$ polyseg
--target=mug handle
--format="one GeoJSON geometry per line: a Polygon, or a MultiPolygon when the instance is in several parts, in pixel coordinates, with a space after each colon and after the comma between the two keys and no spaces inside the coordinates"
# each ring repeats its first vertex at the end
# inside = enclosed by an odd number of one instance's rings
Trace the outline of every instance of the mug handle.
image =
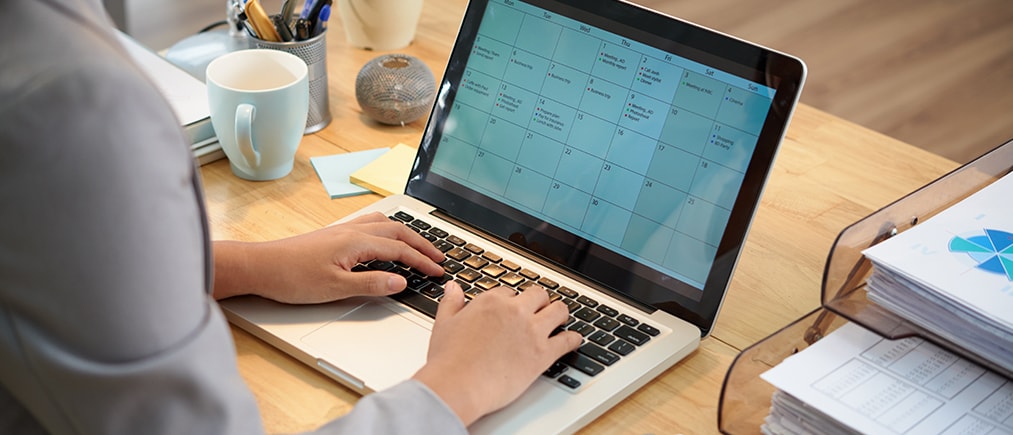
{"type": "Polygon", "coordinates": [[[245,103],[237,106],[235,116],[235,131],[236,143],[248,166],[255,168],[259,167],[261,162],[261,155],[254,145],[252,138],[252,126],[256,111],[255,106],[245,103]]]}

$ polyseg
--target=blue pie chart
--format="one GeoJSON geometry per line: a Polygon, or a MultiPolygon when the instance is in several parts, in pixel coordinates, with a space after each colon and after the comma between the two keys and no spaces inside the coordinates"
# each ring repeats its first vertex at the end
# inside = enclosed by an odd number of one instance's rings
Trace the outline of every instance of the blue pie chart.
{"type": "Polygon", "coordinates": [[[954,236],[949,243],[950,252],[966,254],[978,263],[976,267],[987,272],[1005,275],[1009,281],[1013,281],[1013,233],[992,229],[985,229],[984,234],[967,237],[954,236]]]}

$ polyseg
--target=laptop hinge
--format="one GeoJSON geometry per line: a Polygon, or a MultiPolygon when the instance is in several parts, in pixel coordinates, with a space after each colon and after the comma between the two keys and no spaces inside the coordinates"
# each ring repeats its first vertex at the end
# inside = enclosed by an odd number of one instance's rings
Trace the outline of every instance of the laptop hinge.
{"type": "Polygon", "coordinates": [[[647,314],[653,314],[657,308],[622,293],[599,284],[579,274],[565,269],[537,254],[518,247],[510,243],[503,242],[501,238],[484,230],[457,219],[436,208],[430,214],[473,232],[481,235],[498,246],[521,256],[534,256],[542,260],[541,266],[551,270],[556,273],[578,282],[585,286],[609,295],[647,314]]]}

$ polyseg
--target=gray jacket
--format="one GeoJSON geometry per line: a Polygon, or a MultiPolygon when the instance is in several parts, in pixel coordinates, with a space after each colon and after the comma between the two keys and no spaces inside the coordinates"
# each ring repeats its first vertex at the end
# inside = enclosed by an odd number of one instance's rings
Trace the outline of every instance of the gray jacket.
{"type": "MultiPolygon", "coordinates": [[[[0,291],[0,433],[123,434],[253,434],[263,432],[256,402],[237,371],[234,349],[226,322],[209,294],[211,278],[211,250],[198,175],[183,134],[171,110],[153,86],[128,59],[99,0],[4,0],[0,5],[0,27],[7,36],[0,44],[0,291]]],[[[462,433],[461,423],[435,395],[419,382],[410,381],[362,399],[348,416],[320,427],[320,433],[462,433]]]]}

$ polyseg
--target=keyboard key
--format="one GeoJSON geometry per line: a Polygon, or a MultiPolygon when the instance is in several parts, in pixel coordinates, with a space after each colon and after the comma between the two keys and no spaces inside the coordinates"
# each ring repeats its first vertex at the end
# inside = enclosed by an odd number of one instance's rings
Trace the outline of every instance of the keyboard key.
{"type": "Polygon", "coordinates": [[[610,317],[603,317],[595,322],[594,321],[594,326],[600,329],[607,331],[611,331],[620,325],[620,322],[610,317]]]}
{"type": "Polygon", "coordinates": [[[497,263],[501,261],[502,257],[498,255],[491,252],[485,252],[482,256],[492,262],[497,263]]]}
{"type": "Polygon", "coordinates": [[[419,292],[424,295],[434,299],[438,297],[443,294],[443,288],[440,286],[432,282],[429,282],[420,289],[419,292]]]}
{"type": "Polygon", "coordinates": [[[629,316],[624,314],[620,314],[617,318],[619,321],[630,326],[635,326],[640,323],[639,322],[639,321],[629,316]]]}
{"type": "Polygon", "coordinates": [[[536,283],[528,281],[518,286],[518,290],[522,291],[526,291],[532,288],[541,288],[541,286],[538,286],[536,283]]]}
{"type": "Polygon", "coordinates": [[[572,299],[564,299],[563,301],[567,306],[569,310],[570,313],[573,313],[578,310],[582,308],[582,305],[572,299]]]}
{"type": "Polygon", "coordinates": [[[445,274],[441,276],[433,276],[427,277],[427,280],[441,286],[447,282],[453,279],[453,275],[445,274]]]}
{"type": "Polygon", "coordinates": [[[454,245],[450,243],[445,240],[438,240],[435,242],[433,242],[433,245],[442,252],[446,253],[448,251],[454,247],[454,245]]]}
{"type": "Polygon", "coordinates": [[[607,316],[614,317],[619,314],[617,310],[606,305],[601,305],[597,307],[597,311],[598,311],[607,316]]]}
{"type": "Polygon", "coordinates": [[[528,269],[521,269],[519,273],[523,276],[530,280],[534,281],[540,278],[540,275],[528,269]]]}
{"type": "Polygon", "coordinates": [[[547,289],[554,289],[560,286],[559,285],[558,283],[546,277],[543,277],[537,282],[541,285],[547,289]]]}
{"type": "Polygon", "coordinates": [[[410,225],[415,227],[421,230],[427,230],[432,227],[430,224],[424,221],[416,219],[411,222],[410,225]]]}
{"type": "Polygon", "coordinates": [[[398,267],[394,263],[387,261],[371,261],[367,266],[370,270],[381,271],[393,271],[398,267]]]}
{"type": "Polygon", "coordinates": [[[601,316],[601,314],[587,307],[583,307],[572,315],[579,319],[588,322],[592,322],[601,316]]]}
{"type": "Polygon", "coordinates": [[[576,300],[582,304],[592,308],[598,306],[598,302],[597,301],[586,296],[581,295],[583,296],[578,296],[576,300]]]}
{"type": "Polygon", "coordinates": [[[466,267],[460,263],[455,262],[457,261],[447,260],[442,265],[445,271],[450,274],[455,274],[459,272],[466,267]]]}
{"type": "Polygon", "coordinates": [[[496,264],[492,264],[482,269],[482,272],[487,275],[495,278],[500,276],[504,274],[507,270],[496,264]]]}
{"type": "Polygon", "coordinates": [[[520,270],[520,266],[513,262],[508,260],[504,260],[499,264],[503,267],[512,272],[516,272],[520,270]]]}
{"type": "Polygon", "coordinates": [[[464,250],[465,249],[475,254],[482,254],[484,251],[484,249],[472,243],[469,243],[464,246],[464,250]]]}
{"type": "Polygon", "coordinates": [[[569,288],[564,286],[554,290],[566,297],[571,298],[577,298],[579,294],[575,291],[569,288]]]}
{"type": "Polygon", "coordinates": [[[404,222],[410,222],[414,220],[414,217],[411,215],[402,211],[399,211],[395,213],[393,217],[404,222]]]}
{"type": "Polygon", "coordinates": [[[603,370],[605,367],[588,357],[576,352],[570,352],[559,359],[559,361],[584,373],[591,376],[595,376],[603,370]]]}
{"type": "Polygon", "coordinates": [[[580,387],[581,383],[577,380],[567,375],[561,375],[557,381],[562,384],[572,389],[576,389],[580,387]]]}
{"type": "Polygon", "coordinates": [[[465,264],[474,269],[481,269],[489,264],[488,260],[483,259],[482,257],[476,256],[471,256],[464,261],[465,264]]]}
{"type": "Polygon", "coordinates": [[[500,281],[501,281],[510,286],[516,286],[520,283],[524,281],[524,278],[518,274],[513,272],[508,272],[508,273],[500,277],[500,281]]]}
{"type": "Polygon", "coordinates": [[[602,348],[595,344],[591,343],[586,343],[579,348],[580,353],[587,356],[604,365],[609,366],[613,364],[619,360],[619,356],[602,348]]]}
{"type": "Polygon", "coordinates": [[[626,325],[624,325],[615,330],[613,334],[638,346],[642,345],[650,339],[650,336],[634,329],[626,325]]]}
{"type": "Polygon", "coordinates": [[[569,330],[574,331],[585,337],[594,331],[594,327],[582,321],[576,321],[574,324],[568,327],[569,330]]]}
{"type": "Polygon", "coordinates": [[[658,329],[650,325],[646,324],[642,324],[637,327],[637,330],[645,333],[651,336],[657,336],[660,332],[658,329]]]}
{"type": "Polygon", "coordinates": [[[499,286],[499,281],[489,277],[483,277],[474,283],[478,287],[482,288],[484,290],[488,290],[493,288],[499,286]]]}
{"type": "Polygon", "coordinates": [[[436,311],[439,303],[414,291],[406,290],[391,296],[392,298],[405,304],[422,312],[430,317],[435,318],[436,311]]]}
{"type": "Polygon", "coordinates": [[[568,368],[566,365],[560,362],[556,361],[542,374],[550,378],[554,378],[565,372],[568,368]]]}
{"type": "Polygon", "coordinates": [[[445,253],[445,257],[446,256],[455,260],[459,261],[463,261],[471,255],[471,254],[464,250],[460,248],[453,248],[445,253]]]}
{"type": "Polygon", "coordinates": [[[420,232],[420,235],[428,241],[432,243],[434,243],[438,241],[438,237],[430,233],[420,232]]]}
{"type": "Polygon", "coordinates": [[[469,282],[473,282],[482,276],[480,272],[472,269],[465,269],[457,274],[457,277],[462,280],[469,282]]]}
{"type": "Polygon", "coordinates": [[[622,340],[616,340],[613,344],[608,347],[608,349],[622,356],[627,355],[637,348],[629,343],[622,340]]]}
{"type": "Polygon", "coordinates": [[[450,234],[445,231],[441,229],[436,227],[431,227],[428,232],[436,236],[436,237],[443,238],[447,237],[450,234]]]}
{"type": "Polygon", "coordinates": [[[588,340],[602,346],[606,346],[615,340],[615,337],[603,331],[597,331],[588,337],[588,340]]]}
{"type": "Polygon", "coordinates": [[[421,289],[425,285],[430,282],[427,278],[422,276],[417,275],[413,275],[407,279],[407,289],[417,290],[421,289]]]}
{"type": "Polygon", "coordinates": [[[450,235],[446,237],[447,241],[457,246],[461,246],[466,244],[467,242],[459,237],[454,235],[450,235]]]}

